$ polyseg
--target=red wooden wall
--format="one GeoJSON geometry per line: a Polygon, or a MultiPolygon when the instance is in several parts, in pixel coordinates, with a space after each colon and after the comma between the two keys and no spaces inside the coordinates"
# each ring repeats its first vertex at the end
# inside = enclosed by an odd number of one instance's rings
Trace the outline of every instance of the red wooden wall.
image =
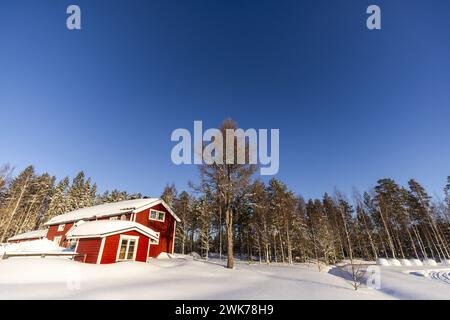
{"type": "MultiPolygon", "coordinates": [[[[106,237],[102,256],[101,261],[102,264],[112,263],[116,262],[117,253],[120,239],[120,234],[110,236],[106,237]]],[[[139,236],[136,257],[136,261],[146,262],[147,260],[148,241],[150,240],[145,236],[135,231],[129,231],[122,234],[123,235],[135,236],[139,236]]]]}
{"type": "Polygon", "coordinates": [[[173,238],[175,227],[175,219],[161,203],[149,209],[140,212],[136,214],[135,221],[148,227],[149,227],[155,231],[160,233],[159,245],[151,244],[149,257],[156,257],[162,252],[172,253],[173,243],[173,238]],[[152,209],[165,212],[165,221],[161,222],[152,220],[149,219],[149,214],[152,209]]]}
{"type": "Polygon", "coordinates": [[[66,240],[65,235],[73,225],[73,223],[66,223],[63,231],[57,231],[58,227],[58,225],[51,225],[48,230],[47,237],[49,240],[53,241],[55,236],[62,236],[60,246],[64,246],[64,244],[66,240]]]}
{"type": "MultiPolygon", "coordinates": [[[[86,255],[85,258],[84,262],[88,263],[92,263],[96,264],[97,262],[99,252],[101,245],[102,239],[100,238],[90,238],[86,239],[80,239],[78,240],[77,253],[84,255],[86,255]]],[[[83,261],[83,257],[77,257],[76,260],[79,261],[83,261]]]]}

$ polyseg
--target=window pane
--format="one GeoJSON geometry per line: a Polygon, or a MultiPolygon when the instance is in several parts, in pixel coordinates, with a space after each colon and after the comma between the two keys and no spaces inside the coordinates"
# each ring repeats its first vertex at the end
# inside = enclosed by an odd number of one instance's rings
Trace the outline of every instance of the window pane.
{"type": "Polygon", "coordinates": [[[151,217],[152,219],[156,219],[156,212],[155,211],[151,211],[151,217]]]}
{"type": "Polygon", "coordinates": [[[164,213],[160,212],[158,218],[158,220],[163,221],[164,219],[164,213]]]}
{"type": "Polygon", "coordinates": [[[120,250],[119,256],[119,260],[123,260],[125,259],[127,244],[127,240],[122,240],[120,250]]]}
{"type": "Polygon", "coordinates": [[[132,260],[134,256],[135,246],[135,240],[129,240],[129,246],[128,251],[127,260],[132,260]]]}

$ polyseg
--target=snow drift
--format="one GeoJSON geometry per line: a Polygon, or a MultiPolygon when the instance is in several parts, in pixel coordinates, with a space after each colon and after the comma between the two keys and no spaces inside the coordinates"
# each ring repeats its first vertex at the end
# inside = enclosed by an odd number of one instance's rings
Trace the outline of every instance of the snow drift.
{"type": "Polygon", "coordinates": [[[65,248],[60,247],[53,242],[47,239],[41,239],[43,240],[26,241],[24,242],[7,244],[0,248],[0,257],[6,252],[59,252],[65,250],[65,248]]]}

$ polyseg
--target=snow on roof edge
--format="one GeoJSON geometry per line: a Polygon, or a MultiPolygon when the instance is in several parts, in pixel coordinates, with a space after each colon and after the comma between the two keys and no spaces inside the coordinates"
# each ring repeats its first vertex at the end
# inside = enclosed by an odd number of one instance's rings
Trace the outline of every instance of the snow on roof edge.
{"type": "Polygon", "coordinates": [[[147,209],[161,203],[169,212],[173,216],[177,222],[181,221],[177,215],[173,211],[161,198],[147,198],[143,199],[128,200],[110,203],[106,203],[99,205],[83,208],[53,217],[43,225],[47,226],[76,221],[97,217],[104,217],[114,215],[129,213],[136,213],[147,209]]]}
{"type": "Polygon", "coordinates": [[[38,229],[40,230],[35,230],[19,234],[16,235],[8,239],[8,241],[23,240],[27,239],[42,238],[46,236],[48,231],[48,229],[38,229]]]}
{"type": "Polygon", "coordinates": [[[100,220],[94,221],[86,222],[70,230],[66,235],[67,239],[78,238],[86,238],[99,237],[101,238],[109,235],[135,230],[148,236],[155,239],[159,239],[158,233],[154,231],[154,230],[139,223],[131,221],[111,220],[100,220]]]}

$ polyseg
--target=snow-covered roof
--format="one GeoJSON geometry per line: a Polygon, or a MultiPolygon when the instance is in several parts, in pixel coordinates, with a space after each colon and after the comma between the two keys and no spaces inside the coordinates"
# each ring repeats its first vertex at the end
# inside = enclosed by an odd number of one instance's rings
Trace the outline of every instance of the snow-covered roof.
{"type": "Polygon", "coordinates": [[[46,237],[47,233],[48,230],[46,229],[42,230],[36,230],[20,234],[14,236],[8,239],[8,241],[24,240],[29,239],[35,239],[42,238],[46,237]]]}
{"type": "Polygon", "coordinates": [[[80,209],[54,217],[48,221],[45,225],[52,225],[76,221],[98,217],[102,217],[116,215],[124,213],[136,213],[161,203],[178,222],[180,220],[168,205],[160,198],[148,198],[146,199],[141,199],[129,200],[111,203],[107,203],[95,206],[80,209]]]}
{"type": "Polygon", "coordinates": [[[134,230],[144,234],[151,238],[156,240],[159,238],[159,234],[150,228],[138,223],[132,221],[110,220],[97,220],[99,221],[94,221],[83,223],[75,227],[68,231],[66,235],[67,238],[84,238],[103,237],[114,234],[121,233],[134,230]]]}

